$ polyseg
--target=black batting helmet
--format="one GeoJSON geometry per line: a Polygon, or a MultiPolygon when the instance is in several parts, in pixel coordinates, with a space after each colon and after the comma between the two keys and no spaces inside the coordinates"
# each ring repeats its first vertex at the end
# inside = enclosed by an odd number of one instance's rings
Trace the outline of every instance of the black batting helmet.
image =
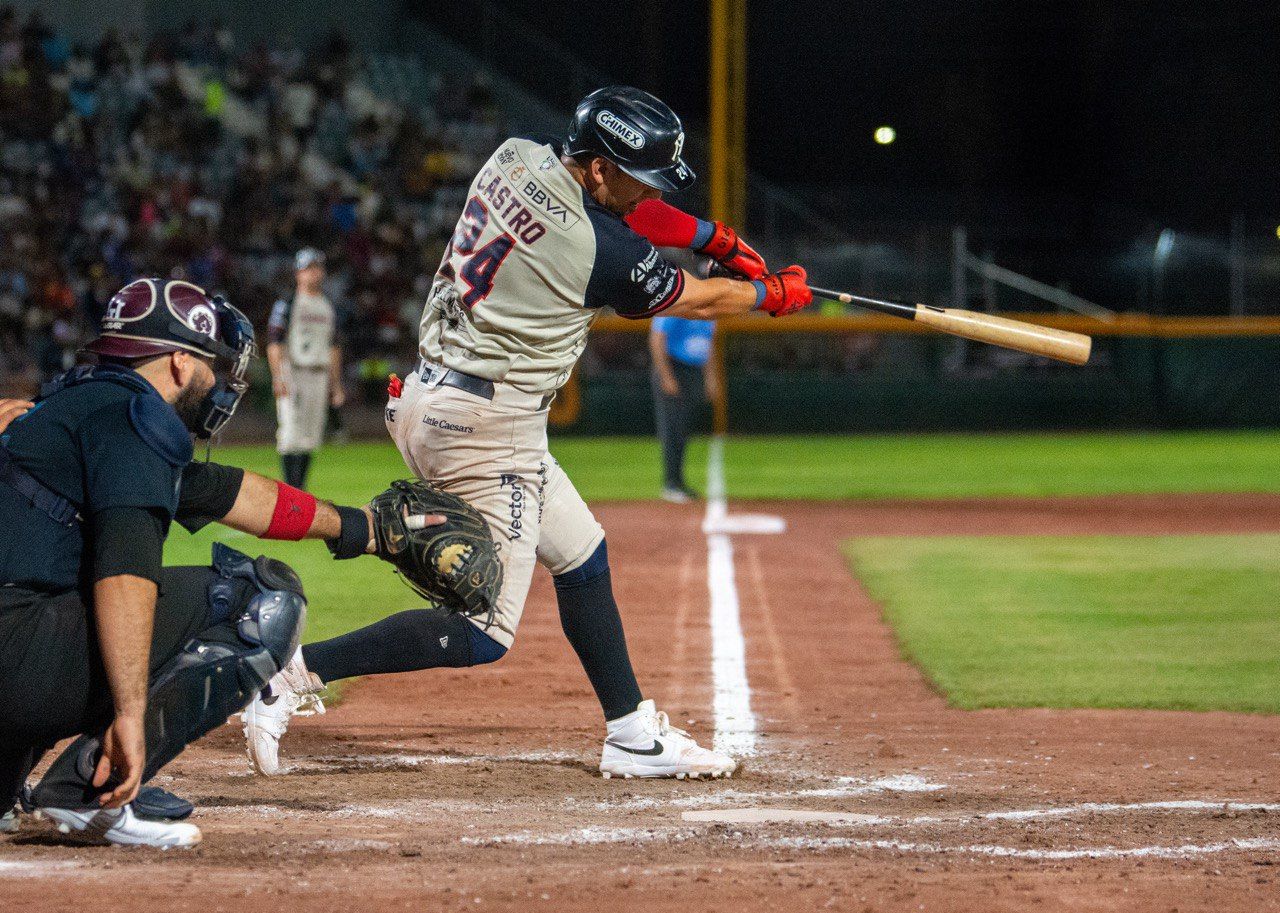
{"type": "Polygon", "coordinates": [[[593,91],[579,103],[570,126],[564,152],[569,155],[592,153],[609,159],[625,172],[648,186],[664,191],[682,191],[695,182],[695,174],[682,157],[685,134],[679,117],[663,102],[648,92],[629,86],[610,86],[593,91]]]}

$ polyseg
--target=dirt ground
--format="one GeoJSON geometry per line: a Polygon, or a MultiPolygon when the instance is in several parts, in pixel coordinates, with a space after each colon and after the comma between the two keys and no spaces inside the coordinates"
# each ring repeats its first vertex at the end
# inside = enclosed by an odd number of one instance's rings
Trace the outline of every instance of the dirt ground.
{"type": "MultiPolygon", "coordinates": [[[[1037,910],[1250,911],[1280,909],[1280,719],[1244,715],[1097,711],[956,711],[902,657],[877,608],[850,576],[837,550],[840,540],[860,534],[1149,533],[1280,530],[1280,498],[1232,496],[896,504],[733,504],[730,510],[781,514],[789,525],[785,536],[733,536],[733,562],[758,750],[734,780],[709,782],[602,780],[594,770],[603,730],[597,706],[558,625],[550,581],[539,573],[515,650],[496,666],[365,679],[325,716],[297,720],[284,745],[293,770],[273,780],[251,777],[237,726],[225,727],[174,763],[160,782],[197,801],[205,842],[190,852],[68,846],[43,823],[27,819],[18,835],[0,839],[0,907],[7,911],[123,909],[138,911],[609,910],[1037,910]],[[729,821],[745,808],[827,813],[827,821],[729,821]]],[[[603,507],[618,594],[642,684],[678,724],[709,743],[716,727],[707,563],[701,508],[646,504],[603,507]]]]}

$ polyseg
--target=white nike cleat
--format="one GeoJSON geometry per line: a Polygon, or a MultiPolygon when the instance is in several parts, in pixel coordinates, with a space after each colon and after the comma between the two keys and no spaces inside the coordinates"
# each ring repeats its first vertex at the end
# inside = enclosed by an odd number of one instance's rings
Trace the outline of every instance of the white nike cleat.
{"type": "Polygon", "coordinates": [[[146,846],[162,848],[194,846],[201,841],[202,835],[198,827],[190,823],[144,819],[134,814],[130,804],[118,809],[89,808],[85,809],[65,809],[42,807],[40,811],[45,818],[52,821],[60,832],[93,841],[117,845],[146,846]]]}
{"type": "Polygon", "coordinates": [[[701,747],[685,732],[670,725],[667,714],[656,710],[654,700],[644,700],[634,712],[607,724],[608,730],[601,757],[600,770],[605,779],[617,776],[626,778],[637,777],[645,778],[672,777],[679,779],[709,777],[728,777],[737,769],[737,762],[728,755],[701,747]]]}
{"type": "Polygon", "coordinates": [[[242,713],[248,756],[255,772],[268,776],[281,772],[278,753],[280,739],[284,736],[293,715],[305,716],[326,713],[321,694],[325,687],[318,677],[307,671],[300,647],[291,660],[242,713]]]}
{"type": "Polygon", "coordinates": [[[15,804],[15,806],[0,816],[0,834],[16,832],[20,826],[18,815],[18,808],[15,804]]]}

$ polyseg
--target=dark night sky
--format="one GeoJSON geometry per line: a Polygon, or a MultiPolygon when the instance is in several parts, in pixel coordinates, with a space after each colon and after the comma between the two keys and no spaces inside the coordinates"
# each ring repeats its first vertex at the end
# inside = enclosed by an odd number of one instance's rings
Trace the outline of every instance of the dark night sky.
{"type": "MultiPolygon", "coordinates": [[[[1224,231],[1234,212],[1273,226],[1280,221],[1280,5],[1272,4],[1083,1],[1060,5],[1021,0],[938,2],[755,0],[749,6],[749,158],[752,168],[783,184],[801,185],[833,208],[841,200],[862,200],[865,218],[889,218],[892,210],[923,214],[950,206],[960,216],[993,200],[1053,201],[1085,224],[1154,222],[1189,230],[1224,231]],[[870,134],[882,122],[895,126],[899,140],[891,147],[875,146],[870,134]]],[[[537,22],[553,38],[607,74],[652,89],[683,113],[706,116],[706,4],[652,1],[613,5],[505,0],[506,7],[537,22]]]]}

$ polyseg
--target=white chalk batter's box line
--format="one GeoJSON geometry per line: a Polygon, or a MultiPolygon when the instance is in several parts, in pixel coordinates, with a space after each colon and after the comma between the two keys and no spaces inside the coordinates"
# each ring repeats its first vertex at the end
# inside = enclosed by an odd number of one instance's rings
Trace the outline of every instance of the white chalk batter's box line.
{"type": "Polygon", "coordinates": [[[1280,812],[1280,803],[1265,803],[1199,800],[1163,800],[1131,803],[1108,803],[1086,802],[1064,806],[942,815],[899,816],[796,809],[747,808],[684,812],[681,817],[688,822],[731,824],[774,824],[797,823],[821,824],[831,827],[873,827],[890,826],[902,828],[939,825],[979,826],[986,823],[1028,822],[1094,815],[1122,815],[1130,813],[1153,813],[1268,814],[1280,812]]]}
{"type": "Polygon", "coordinates": [[[1239,838],[1204,844],[1155,845],[1132,847],[1105,846],[1052,849],[1018,847],[995,844],[951,844],[884,839],[834,837],[754,836],[737,832],[707,835],[695,829],[664,831],[649,829],[591,826],[560,834],[517,833],[485,838],[461,837],[462,844],[478,846],[585,846],[626,843],[631,844],[661,842],[676,843],[715,837],[744,848],[824,851],[847,850],[873,850],[922,855],[964,855],[1050,861],[1144,858],[1178,860],[1234,851],[1273,853],[1280,849],[1280,840],[1272,838],[1239,838]]]}
{"type": "MultiPolygon", "coordinates": [[[[462,837],[461,842],[468,845],[562,846],[707,840],[729,841],[748,848],[824,851],[871,850],[924,855],[944,854],[1043,860],[1150,858],[1174,860],[1234,851],[1275,853],[1280,850],[1280,839],[1264,837],[1241,837],[1200,844],[1190,843],[1128,847],[1109,845],[1096,847],[1032,848],[986,843],[947,844],[934,841],[916,841],[892,838],[773,835],[726,828],[816,824],[829,828],[909,827],[947,825],[974,827],[1007,822],[1051,821],[1080,816],[1156,814],[1268,814],[1280,812],[1280,804],[1205,800],[1162,800],[1130,803],[1087,802],[1055,807],[1005,810],[947,816],[930,815],[892,816],[791,809],[753,808],[684,812],[681,818],[690,823],[720,825],[711,833],[696,827],[661,828],[612,827],[595,825],[559,833],[519,832],[487,837],[462,837]]],[[[786,794],[756,793],[760,798],[783,798],[786,794]]],[[[676,799],[666,805],[685,804],[676,799]]],[[[797,791],[792,797],[811,791],[797,791]]]]}

